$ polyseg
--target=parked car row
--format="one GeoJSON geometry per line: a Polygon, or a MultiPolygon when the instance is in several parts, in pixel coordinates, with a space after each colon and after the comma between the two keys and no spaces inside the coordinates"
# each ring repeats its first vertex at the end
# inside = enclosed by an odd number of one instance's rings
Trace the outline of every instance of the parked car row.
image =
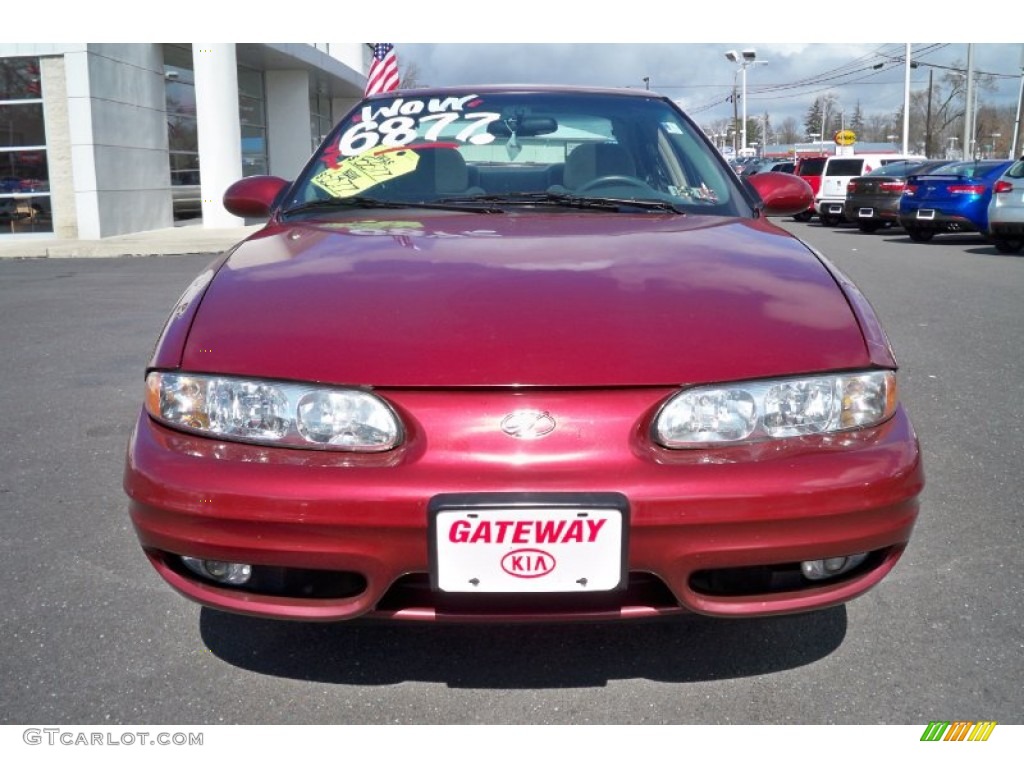
{"type": "Polygon", "coordinates": [[[836,226],[844,220],[846,203],[847,187],[852,180],[891,164],[915,160],[924,161],[925,157],[909,157],[892,155],[866,154],[849,156],[836,156],[828,158],[824,166],[819,190],[815,197],[815,209],[819,216],[822,224],[826,226],[836,226]]]}
{"type": "Polygon", "coordinates": [[[865,175],[851,179],[847,185],[843,214],[846,221],[857,224],[862,232],[873,232],[883,227],[898,223],[900,202],[906,188],[906,180],[909,175],[927,174],[949,164],[944,160],[919,162],[915,161],[902,161],[881,166],[865,175]]]}
{"type": "Polygon", "coordinates": [[[911,158],[862,156],[837,158],[811,158],[807,164],[799,163],[795,171],[813,186],[817,185],[814,208],[793,216],[797,221],[808,221],[817,213],[823,226],[836,226],[843,222],[854,224],[863,232],[872,233],[886,227],[901,226],[914,242],[927,242],[940,233],[978,232],[984,235],[1003,253],[1018,253],[1024,246],[1024,160],[984,160],[954,161],[911,158]],[[874,162],[877,166],[863,175],[844,177],[858,165],[866,169],[874,162]],[[818,177],[805,174],[809,167],[822,169],[818,177]]]}

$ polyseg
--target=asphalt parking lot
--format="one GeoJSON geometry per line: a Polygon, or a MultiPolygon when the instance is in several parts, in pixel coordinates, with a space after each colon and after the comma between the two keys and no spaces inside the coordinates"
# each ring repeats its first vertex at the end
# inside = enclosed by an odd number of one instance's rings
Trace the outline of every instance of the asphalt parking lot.
{"type": "Polygon", "coordinates": [[[5,723],[134,723],[555,724],[925,724],[938,718],[1020,723],[1024,703],[1024,567],[1021,507],[1024,381],[1024,257],[1002,256],[976,235],[937,237],[931,244],[914,244],[898,230],[870,235],[783,220],[782,226],[808,239],[856,281],[880,314],[902,364],[902,392],[923,444],[927,482],[920,520],[906,556],[881,586],[844,607],[784,619],[725,621],[694,617],[634,624],[550,626],[435,626],[360,622],[332,625],[277,623],[227,615],[192,605],[165,586],[143,557],[129,523],[120,483],[125,444],[142,395],[142,371],[169,307],[212,256],[0,260],[0,515],[0,569],[5,587],[5,609],[0,620],[0,719],[5,723]]]}

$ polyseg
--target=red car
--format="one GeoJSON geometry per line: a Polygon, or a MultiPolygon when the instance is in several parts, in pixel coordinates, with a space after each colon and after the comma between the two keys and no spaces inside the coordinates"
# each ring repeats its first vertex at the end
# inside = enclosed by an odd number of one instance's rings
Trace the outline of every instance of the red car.
{"type": "Polygon", "coordinates": [[[691,612],[736,618],[806,611],[843,603],[879,583],[901,557],[916,519],[923,476],[917,439],[899,399],[894,355],[868,302],[824,257],[765,218],[806,210],[811,190],[793,174],[762,173],[741,184],[700,130],[672,101],[649,92],[523,87],[392,92],[363,101],[344,118],[294,182],[271,177],[244,178],[227,191],[224,205],[237,216],[269,216],[266,227],[215,261],[190,285],[169,316],[146,372],[144,403],[130,440],[124,482],[138,539],[155,569],[177,591],[209,607],[265,617],[330,621],[366,616],[416,620],[489,621],[621,619],[691,612]]]}
{"type": "Polygon", "coordinates": [[[817,195],[820,189],[823,171],[829,155],[816,156],[803,157],[797,160],[794,172],[810,185],[812,191],[812,202],[808,209],[797,213],[793,218],[798,221],[806,222],[811,220],[816,214],[813,202],[813,197],[817,195]]]}

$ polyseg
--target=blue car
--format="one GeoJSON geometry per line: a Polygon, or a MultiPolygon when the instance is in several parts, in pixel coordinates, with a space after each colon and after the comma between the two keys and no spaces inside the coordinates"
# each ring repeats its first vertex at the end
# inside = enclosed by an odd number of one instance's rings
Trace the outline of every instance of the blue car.
{"type": "Polygon", "coordinates": [[[988,228],[988,210],[994,184],[1011,164],[1011,160],[978,160],[955,163],[942,167],[939,172],[925,175],[913,175],[908,178],[899,206],[899,221],[911,239],[917,242],[927,242],[938,232],[986,232],[988,228]]]}

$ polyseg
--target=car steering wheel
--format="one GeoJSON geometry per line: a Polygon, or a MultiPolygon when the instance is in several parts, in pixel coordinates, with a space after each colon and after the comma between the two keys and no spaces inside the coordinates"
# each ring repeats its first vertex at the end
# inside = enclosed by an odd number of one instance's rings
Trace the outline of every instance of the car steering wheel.
{"type": "Polygon", "coordinates": [[[621,185],[625,185],[650,191],[649,185],[643,181],[633,176],[616,174],[597,177],[576,188],[575,192],[584,193],[598,187],[621,185]]]}

